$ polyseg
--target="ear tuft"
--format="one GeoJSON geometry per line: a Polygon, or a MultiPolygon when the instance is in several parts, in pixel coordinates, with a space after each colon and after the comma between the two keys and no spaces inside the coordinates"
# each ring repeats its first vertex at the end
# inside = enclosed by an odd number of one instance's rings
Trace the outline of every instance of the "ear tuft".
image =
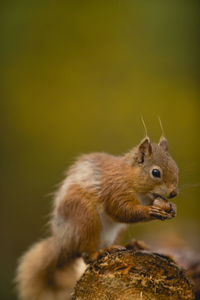
{"type": "Polygon", "coordinates": [[[159,145],[164,151],[168,152],[169,147],[168,144],[167,139],[164,137],[163,136],[160,140],[159,145]]]}
{"type": "Polygon", "coordinates": [[[144,162],[144,158],[147,156],[151,156],[152,152],[152,148],[151,143],[149,138],[145,138],[139,145],[138,147],[139,151],[139,163],[143,163],[144,162]]]}

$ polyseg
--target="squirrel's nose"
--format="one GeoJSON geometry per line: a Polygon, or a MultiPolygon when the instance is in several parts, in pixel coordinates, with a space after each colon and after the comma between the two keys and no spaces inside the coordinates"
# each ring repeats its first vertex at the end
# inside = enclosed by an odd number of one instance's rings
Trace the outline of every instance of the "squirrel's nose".
{"type": "Polygon", "coordinates": [[[169,195],[169,199],[173,198],[173,197],[177,196],[178,192],[175,190],[173,190],[169,195]]]}

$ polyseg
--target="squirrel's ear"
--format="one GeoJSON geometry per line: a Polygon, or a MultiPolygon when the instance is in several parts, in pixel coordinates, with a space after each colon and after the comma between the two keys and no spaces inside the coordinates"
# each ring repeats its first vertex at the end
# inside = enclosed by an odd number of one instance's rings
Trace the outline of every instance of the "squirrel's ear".
{"type": "Polygon", "coordinates": [[[159,142],[159,146],[165,151],[168,152],[168,148],[169,150],[167,139],[164,137],[162,137],[159,142]]]}
{"type": "Polygon", "coordinates": [[[138,161],[139,163],[143,163],[146,156],[150,156],[152,153],[152,148],[150,140],[147,136],[138,146],[139,154],[138,161]]]}

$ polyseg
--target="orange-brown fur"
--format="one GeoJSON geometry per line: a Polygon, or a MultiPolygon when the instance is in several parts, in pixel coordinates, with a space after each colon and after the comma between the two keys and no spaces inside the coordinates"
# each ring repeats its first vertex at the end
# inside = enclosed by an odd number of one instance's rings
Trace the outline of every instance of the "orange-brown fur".
{"type": "Polygon", "coordinates": [[[18,268],[17,279],[20,297],[24,300],[58,300],[69,299],[72,289],[84,268],[79,273],[75,266],[82,256],[92,257],[96,251],[105,247],[111,246],[117,238],[117,234],[125,228],[125,224],[156,219],[168,219],[175,215],[175,208],[166,200],[172,192],[177,193],[178,170],[176,164],[172,159],[167,150],[167,141],[162,139],[159,145],[152,144],[147,137],[136,147],[125,155],[117,157],[103,153],[95,153],[81,156],[68,172],[66,178],[55,197],[55,201],[51,221],[51,237],[36,244],[23,256],[18,268]],[[162,171],[162,179],[152,178],[151,169],[154,166],[162,171]]]}

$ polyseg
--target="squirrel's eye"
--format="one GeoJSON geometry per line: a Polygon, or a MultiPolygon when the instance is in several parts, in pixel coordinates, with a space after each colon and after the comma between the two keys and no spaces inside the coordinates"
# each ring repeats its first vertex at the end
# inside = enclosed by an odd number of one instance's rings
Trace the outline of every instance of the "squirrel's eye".
{"type": "Polygon", "coordinates": [[[161,174],[159,170],[157,169],[153,169],[152,172],[153,177],[155,177],[160,178],[161,176],[161,174]]]}

